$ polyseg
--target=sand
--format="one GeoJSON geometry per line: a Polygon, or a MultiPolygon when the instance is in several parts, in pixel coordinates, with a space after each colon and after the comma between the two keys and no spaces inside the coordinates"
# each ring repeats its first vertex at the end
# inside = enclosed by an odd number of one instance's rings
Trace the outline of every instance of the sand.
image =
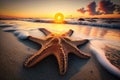
{"type": "Polygon", "coordinates": [[[120,50],[119,50],[106,46],[105,49],[106,53],[105,51],[106,54],[105,54],[107,58],[110,62],[112,64],[118,68],[120,71],[120,50]]]}
{"type": "MultiPolygon", "coordinates": [[[[118,78],[110,73],[105,69],[101,66],[97,60],[94,55],[91,54],[91,58],[89,59],[81,59],[74,55],[69,55],[69,60],[67,73],[65,75],[61,76],[59,73],[59,71],[57,61],[54,56],[50,56],[46,58],[37,65],[35,67],[29,68],[25,68],[23,65],[25,59],[37,51],[40,47],[39,45],[28,40],[19,40],[13,33],[9,32],[3,32],[0,27],[0,65],[0,80],[118,80],[118,78]]],[[[87,52],[92,53],[91,50],[87,49],[89,48],[89,44],[88,44],[84,46],[86,47],[81,47],[81,49],[87,52]]]]}

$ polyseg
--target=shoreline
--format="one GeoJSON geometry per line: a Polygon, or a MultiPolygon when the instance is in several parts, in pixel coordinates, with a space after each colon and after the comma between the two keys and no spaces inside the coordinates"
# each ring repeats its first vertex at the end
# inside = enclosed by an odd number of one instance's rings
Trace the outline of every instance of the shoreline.
{"type": "Polygon", "coordinates": [[[112,58],[111,57],[112,54],[112,57],[115,55],[113,54],[111,53],[115,51],[112,51],[111,50],[115,50],[115,47],[114,49],[112,48],[108,48],[107,44],[108,46],[107,42],[106,44],[102,44],[105,42],[103,41],[99,42],[101,41],[92,41],[91,44],[91,46],[90,46],[93,53],[101,65],[102,66],[109,72],[112,74],[118,76],[116,77],[120,77],[120,69],[118,68],[119,64],[114,64],[116,63],[115,62],[120,60],[118,58],[120,57],[119,54],[120,53],[115,53],[116,56],[115,57],[117,58],[112,58]],[[111,51],[110,54],[111,55],[106,55],[110,52],[108,51],[109,49],[111,51]],[[114,63],[112,62],[111,64],[111,59],[113,60],[114,59],[114,63]],[[115,66],[117,65],[117,67],[115,66]]]}
{"type": "MultiPolygon", "coordinates": [[[[69,58],[68,68],[67,72],[64,76],[60,76],[59,73],[58,66],[57,62],[55,58],[51,56],[47,58],[42,61],[37,65],[34,67],[30,69],[27,69],[23,67],[23,63],[27,57],[36,52],[40,47],[40,46],[28,40],[19,40],[13,33],[9,32],[3,32],[0,27],[0,34],[1,38],[0,43],[1,44],[0,47],[1,51],[0,60],[1,58],[0,63],[3,66],[0,66],[0,78],[4,80],[9,80],[13,79],[22,80],[40,80],[45,79],[43,80],[48,80],[48,78],[52,80],[72,80],[83,79],[90,80],[88,79],[97,80],[104,80],[108,79],[110,80],[114,80],[118,79],[118,78],[108,72],[102,67],[101,66],[92,55],[89,60],[84,60],[80,59],[76,56],[74,55],[70,55],[69,58]],[[104,74],[106,75],[103,75],[104,74]],[[7,76],[4,76],[5,75],[7,76]]],[[[85,50],[84,46],[83,49],[84,50],[85,50]]],[[[91,53],[89,49],[88,52],[90,52],[91,53]]],[[[89,43],[88,45],[85,46],[89,46],[89,43]]]]}
{"type": "Polygon", "coordinates": [[[106,53],[105,51],[106,54],[105,55],[110,62],[112,64],[118,68],[120,71],[120,64],[119,66],[120,62],[120,50],[114,49],[107,46],[105,48],[106,53]]]}

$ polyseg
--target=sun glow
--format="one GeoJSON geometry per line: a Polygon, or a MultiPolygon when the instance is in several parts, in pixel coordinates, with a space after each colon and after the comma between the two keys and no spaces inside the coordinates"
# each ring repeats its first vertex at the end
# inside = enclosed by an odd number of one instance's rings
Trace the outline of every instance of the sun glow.
{"type": "Polygon", "coordinates": [[[54,19],[56,24],[57,23],[63,23],[64,21],[64,15],[61,13],[56,13],[54,19]]]}

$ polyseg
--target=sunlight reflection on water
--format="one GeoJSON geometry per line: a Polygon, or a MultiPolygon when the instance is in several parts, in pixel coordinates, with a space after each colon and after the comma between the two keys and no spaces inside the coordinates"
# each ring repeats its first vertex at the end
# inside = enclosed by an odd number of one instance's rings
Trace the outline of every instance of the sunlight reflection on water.
{"type": "Polygon", "coordinates": [[[41,23],[29,22],[25,21],[9,20],[1,20],[1,22],[3,22],[7,24],[11,24],[16,26],[20,28],[19,29],[29,30],[36,29],[36,30],[32,32],[31,30],[31,34],[34,35],[42,33],[40,32],[35,28],[45,28],[52,32],[61,34],[62,33],[63,33],[69,30],[70,29],[74,30],[74,33],[72,37],[77,38],[78,38],[78,39],[82,37],[85,38],[83,37],[92,38],[98,38],[110,40],[116,41],[120,41],[120,30],[115,29],[111,29],[96,27],[85,26],[81,25],[77,25],[63,24],[59,24],[45,23],[41,23]]]}

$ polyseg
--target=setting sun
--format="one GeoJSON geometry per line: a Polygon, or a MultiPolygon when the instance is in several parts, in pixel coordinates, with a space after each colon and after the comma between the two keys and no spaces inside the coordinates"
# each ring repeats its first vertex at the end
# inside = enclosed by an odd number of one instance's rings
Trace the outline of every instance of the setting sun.
{"type": "Polygon", "coordinates": [[[55,23],[63,23],[64,21],[64,15],[61,13],[56,13],[54,19],[55,19],[55,23]]]}

